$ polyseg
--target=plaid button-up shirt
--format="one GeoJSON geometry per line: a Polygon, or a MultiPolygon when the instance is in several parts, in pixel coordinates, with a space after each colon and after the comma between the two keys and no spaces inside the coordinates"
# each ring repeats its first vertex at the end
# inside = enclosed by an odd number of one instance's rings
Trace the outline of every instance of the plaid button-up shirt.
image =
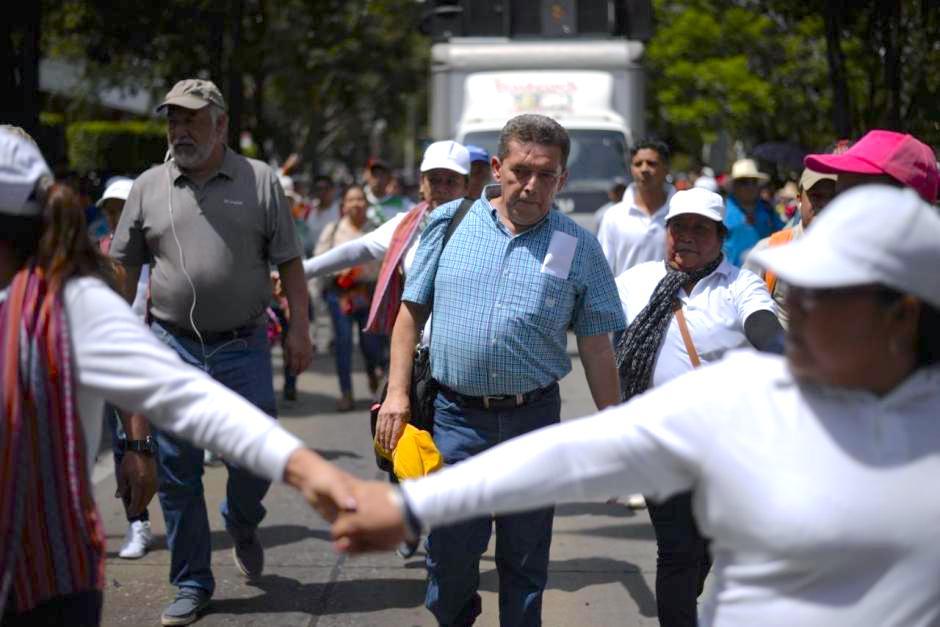
{"type": "Polygon", "coordinates": [[[432,374],[437,381],[463,394],[476,396],[526,393],[561,379],[572,369],[567,350],[567,331],[570,327],[577,336],[597,335],[623,329],[625,323],[614,280],[596,238],[563,214],[553,209],[540,223],[515,237],[501,222],[489,199],[500,195],[499,186],[488,186],[482,198],[474,204],[452,236],[442,254],[443,237],[460,201],[441,206],[433,213],[422,238],[401,299],[433,307],[431,334],[432,374]],[[545,271],[546,256],[556,230],[576,239],[573,259],[565,279],[545,271]]]}

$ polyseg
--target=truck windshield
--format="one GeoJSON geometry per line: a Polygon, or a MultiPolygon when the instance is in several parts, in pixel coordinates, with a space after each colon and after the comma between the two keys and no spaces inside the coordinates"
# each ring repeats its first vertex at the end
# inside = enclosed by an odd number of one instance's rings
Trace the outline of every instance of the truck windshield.
{"type": "MultiPolygon", "coordinates": [[[[570,174],[566,187],[568,191],[607,190],[613,178],[629,176],[629,170],[626,165],[626,148],[624,135],[616,131],[585,129],[568,129],[571,145],[568,165],[570,174]]],[[[499,138],[499,131],[468,132],[463,138],[464,144],[475,145],[485,149],[492,155],[496,155],[499,138]]]]}

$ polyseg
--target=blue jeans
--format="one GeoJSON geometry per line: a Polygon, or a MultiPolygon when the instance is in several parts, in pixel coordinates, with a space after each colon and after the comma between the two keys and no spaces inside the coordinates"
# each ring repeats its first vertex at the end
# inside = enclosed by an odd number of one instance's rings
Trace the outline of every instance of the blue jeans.
{"type": "MultiPolygon", "coordinates": [[[[536,626],[541,624],[542,595],[546,584],[554,509],[550,507],[527,512],[495,517],[496,535],[495,559],[499,578],[499,606],[500,624],[506,626],[536,626]]],[[[437,528],[430,533],[426,542],[428,581],[425,604],[441,625],[470,625],[480,612],[479,583],[479,562],[488,545],[494,519],[488,516],[450,526],[437,528]]],[[[487,410],[462,407],[439,394],[435,400],[434,441],[447,464],[456,463],[512,438],[560,422],[560,398],[557,384],[541,398],[523,407],[504,410],[487,410]]]]}
{"type": "Polygon", "coordinates": [[[352,343],[352,329],[354,321],[359,328],[359,341],[360,349],[365,360],[368,371],[373,371],[381,365],[382,349],[382,337],[362,332],[368,322],[368,309],[357,311],[346,315],[341,309],[338,292],[334,290],[326,290],[324,296],[328,306],[334,327],[334,345],[336,366],[341,394],[350,394],[352,390],[351,375],[352,343]]]}
{"type": "MultiPolygon", "coordinates": [[[[199,587],[213,594],[214,580],[211,570],[210,530],[203,489],[203,450],[162,430],[156,430],[159,460],[158,469],[160,483],[158,492],[166,524],[168,545],[171,551],[170,582],[179,587],[199,587]]],[[[241,339],[205,345],[205,363],[202,348],[198,341],[168,333],[158,322],[152,322],[152,329],[156,336],[176,351],[185,362],[205,371],[217,381],[239,394],[270,416],[276,416],[276,402],[273,388],[271,359],[265,327],[261,326],[250,336],[241,339]]],[[[228,471],[226,498],[219,507],[226,526],[232,533],[251,532],[260,524],[266,512],[261,502],[269,487],[270,483],[225,460],[228,471]]]]}

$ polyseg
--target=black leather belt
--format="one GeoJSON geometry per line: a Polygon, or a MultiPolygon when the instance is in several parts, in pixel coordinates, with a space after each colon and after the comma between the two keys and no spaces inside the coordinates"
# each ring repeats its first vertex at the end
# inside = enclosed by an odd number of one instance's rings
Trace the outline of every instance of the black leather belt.
{"type": "Polygon", "coordinates": [[[558,386],[557,382],[544,387],[524,393],[492,396],[469,396],[461,394],[445,386],[440,386],[441,393],[449,400],[461,406],[482,409],[510,409],[524,406],[542,398],[556,390],[558,386]]]}
{"type": "Polygon", "coordinates": [[[255,333],[258,327],[258,324],[252,324],[225,331],[200,331],[198,335],[195,331],[154,317],[153,321],[157,323],[172,335],[182,337],[196,341],[200,341],[201,334],[201,341],[207,344],[214,344],[249,337],[255,333]]]}

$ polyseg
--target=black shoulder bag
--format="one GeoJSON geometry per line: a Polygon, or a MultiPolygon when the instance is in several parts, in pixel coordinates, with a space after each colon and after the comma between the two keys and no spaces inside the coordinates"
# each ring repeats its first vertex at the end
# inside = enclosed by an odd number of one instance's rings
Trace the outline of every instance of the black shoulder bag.
{"type": "MultiPolygon", "coordinates": [[[[430,348],[419,344],[416,348],[413,362],[410,391],[410,408],[411,416],[410,423],[417,428],[433,433],[434,400],[439,390],[439,384],[431,377],[430,348]]],[[[464,218],[475,201],[471,199],[464,199],[452,218],[444,235],[441,253],[442,254],[454,232],[464,218]]],[[[374,440],[378,413],[387,394],[387,381],[378,402],[373,404],[370,411],[371,432],[374,440]]],[[[376,460],[380,469],[391,472],[391,463],[376,454],[376,460]]]]}

